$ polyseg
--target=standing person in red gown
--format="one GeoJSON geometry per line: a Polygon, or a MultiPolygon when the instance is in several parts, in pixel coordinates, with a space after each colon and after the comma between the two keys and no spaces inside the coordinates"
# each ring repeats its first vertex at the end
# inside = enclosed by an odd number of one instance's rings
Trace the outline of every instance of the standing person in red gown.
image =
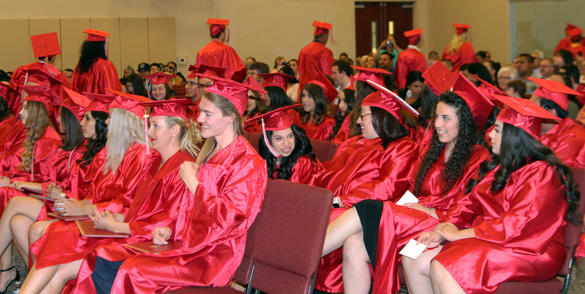
{"type": "Polygon", "coordinates": [[[367,291],[373,278],[372,293],[396,293],[399,288],[397,270],[398,252],[412,236],[417,235],[427,229],[426,222],[416,223],[418,216],[438,218],[442,217],[465,189],[467,182],[476,176],[481,163],[489,158],[490,154],[487,149],[478,144],[480,138],[478,126],[485,124],[493,106],[470,82],[460,75],[453,92],[449,91],[442,94],[435,108],[434,129],[431,145],[422,158],[422,162],[418,171],[415,184],[410,187],[420,200],[419,204],[413,203],[398,206],[390,201],[383,202],[366,200],[359,203],[329,226],[324,248],[324,254],[342,246],[344,259],[343,276],[345,292],[351,293],[367,291]],[[372,278],[369,270],[370,264],[374,270],[372,278]],[[353,227],[357,224],[359,228],[353,227]]]}
{"type": "Polygon", "coordinates": [[[299,105],[287,106],[268,112],[253,119],[254,120],[261,120],[262,132],[258,145],[258,151],[261,157],[265,159],[269,178],[276,179],[284,179],[303,184],[307,183],[317,170],[319,163],[312,150],[311,143],[304,130],[294,123],[294,118],[289,111],[299,105]]]}
{"type": "Polygon", "coordinates": [[[242,135],[240,116],[246,108],[247,88],[240,84],[226,79],[215,79],[213,85],[206,89],[206,93],[200,104],[201,113],[197,120],[201,127],[201,136],[207,139],[197,160],[197,164],[187,162],[182,165],[180,171],[181,177],[193,195],[194,208],[184,224],[174,225],[178,230],[174,231],[167,226],[154,228],[153,240],[154,244],[165,244],[170,240],[181,240],[181,248],[157,254],[140,254],[125,260],[120,266],[106,266],[103,271],[96,266],[93,277],[94,284],[105,292],[111,287],[111,293],[158,293],[191,286],[225,286],[229,284],[243,257],[247,231],[253,222],[261,207],[268,178],[264,161],[242,135]]]}
{"type": "Polygon", "coordinates": [[[567,50],[573,54],[574,58],[576,58],[580,55],[585,57],[585,39],[582,37],[583,31],[580,27],[568,24],[565,31],[567,36],[560,41],[555,49],[554,53],[556,54],[559,50],[567,50]]]}
{"type": "Polygon", "coordinates": [[[12,75],[10,82],[11,87],[16,90],[9,97],[5,97],[14,114],[18,114],[22,105],[22,98],[21,96],[23,87],[28,84],[30,72],[29,71],[34,69],[42,71],[49,75],[59,82],[51,83],[52,89],[55,93],[60,93],[61,84],[70,88],[70,83],[66,76],[53,65],[57,54],[61,54],[61,50],[59,44],[59,38],[56,32],[49,33],[36,35],[31,36],[31,40],[33,52],[37,61],[17,68],[12,75]]]}
{"type": "Polygon", "coordinates": [[[233,48],[226,44],[229,40],[229,31],[226,26],[230,23],[228,19],[221,19],[209,18],[207,22],[210,26],[210,34],[212,41],[206,45],[197,53],[196,60],[196,65],[199,66],[204,65],[222,68],[226,70],[224,73],[226,78],[241,82],[246,78],[246,66],[242,60],[233,48]]]}
{"type": "MultiPolygon", "coordinates": [[[[105,149],[106,155],[104,164],[91,171],[95,175],[91,183],[92,187],[84,198],[79,200],[68,198],[62,198],[56,201],[54,206],[60,208],[59,213],[64,216],[91,215],[97,209],[101,212],[107,210],[114,213],[125,213],[130,205],[140,182],[148,169],[150,156],[145,145],[145,126],[141,117],[146,113],[146,107],[140,103],[151,102],[145,97],[119,92],[113,92],[117,95],[110,107],[110,115],[107,140],[105,149]]],[[[82,237],[75,223],[59,220],[48,223],[46,221],[33,224],[32,231],[45,231],[43,235],[31,245],[31,251],[36,259],[21,290],[37,293],[53,275],[60,265],[69,263],[81,259],[93,250],[97,243],[97,239],[82,237]]]]}
{"type": "Polygon", "coordinates": [[[453,24],[456,30],[456,34],[451,41],[444,50],[442,55],[442,59],[451,61],[453,65],[452,71],[456,71],[464,64],[472,63],[477,62],[475,52],[470,42],[467,41],[467,33],[470,28],[469,24],[453,24]]]}
{"type": "MultiPolygon", "coordinates": [[[[335,89],[335,86],[331,83],[327,77],[332,75],[332,68],[334,60],[332,51],[325,46],[329,38],[332,24],[318,21],[314,21],[313,26],[315,27],[314,34],[314,40],[303,48],[299,53],[298,62],[299,85],[299,89],[303,89],[304,86],[311,81],[315,80],[320,82],[329,89],[335,89]]],[[[338,94],[331,91],[327,96],[330,101],[333,101],[338,94]]],[[[299,96],[303,93],[301,92],[299,96]]]]}
{"type": "Polygon", "coordinates": [[[117,71],[113,63],[107,59],[107,38],[110,33],[92,29],[87,29],[82,32],[87,33],[87,37],[83,44],[80,57],[72,78],[72,89],[80,93],[90,92],[91,93],[106,94],[106,89],[110,89],[118,91],[122,91],[122,87],[118,77],[117,71]]]}
{"type": "Polygon", "coordinates": [[[301,98],[303,108],[300,114],[300,121],[297,122],[299,126],[304,129],[310,139],[324,140],[328,140],[332,133],[335,122],[333,118],[327,116],[328,103],[326,97],[327,90],[323,84],[318,81],[311,81],[302,87],[301,98]]]}
{"type": "Polygon", "coordinates": [[[492,141],[492,152],[498,155],[482,166],[480,171],[481,179],[471,182],[471,192],[460,199],[440,221],[431,226],[435,230],[422,233],[417,240],[432,248],[415,259],[404,257],[403,261],[410,293],[494,293],[501,283],[508,281],[539,281],[555,278],[565,259],[565,233],[566,221],[580,222],[577,207],[579,195],[568,168],[545,146],[538,141],[542,119],[555,119],[555,117],[529,100],[496,95],[496,99],[508,106],[498,114],[494,130],[490,134],[492,141]],[[444,245],[439,245],[444,241],[449,241],[444,245]]]}
{"type": "Polygon", "coordinates": [[[412,71],[418,71],[422,73],[427,69],[427,62],[424,54],[420,52],[419,46],[421,42],[422,29],[416,29],[404,32],[404,36],[408,39],[409,46],[399,54],[396,61],[395,73],[395,79],[398,85],[399,89],[404,89],[406,86],[406,76],[412,71]]]}

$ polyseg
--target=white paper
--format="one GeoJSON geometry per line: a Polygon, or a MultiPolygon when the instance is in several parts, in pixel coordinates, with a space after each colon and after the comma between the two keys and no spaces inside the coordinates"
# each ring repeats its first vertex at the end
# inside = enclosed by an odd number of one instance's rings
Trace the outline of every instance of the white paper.
{"type": "Polygon", "coordinates": [[[404,195],[395,203],[398,205],[399,205],[403,206],[404,204],[411,203],[418,203],[419,201],[417,197],[408,190],[404,193],[404,195]]]}
{"type": "Polygon", "coordinates": [[[404,256],[406,256],[412,259],[415,259],[422,254],[427,247],[428,246],[422,243],[418,243],[415,239],[410,239],[406,246],[398,253],[404,256]]]}

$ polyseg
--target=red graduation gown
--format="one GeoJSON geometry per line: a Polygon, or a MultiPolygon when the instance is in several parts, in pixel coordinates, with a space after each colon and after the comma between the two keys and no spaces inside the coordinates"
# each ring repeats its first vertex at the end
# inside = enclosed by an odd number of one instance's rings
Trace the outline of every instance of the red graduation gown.
{"type": "Polygon", "coordinates": [[[580,42],[572,42],[569,37],[565,37],[560,41],[554,51],[555,55],[560,49],[566,50],[572,53],[575,58],[581,53],[584,57],[585,55],[585,39],[583,38],[582,37],[580,42]]]}
{"type": "Polygon", "coordinates": [[[323,121],[317,125],[311,122],[307,121],[307,123],[302,123],[302,119],[299,119],[296,124],[305,130],[308,138],[312,139],[328,141],[333,131],[333,127],[335,126],[335,120],[332,118],[325,115],[323,121]]]}
{"type": "MultiPolygon", "coordinates": [[[[313,80],[317,80],[326,83],[330,83],[324,76],[331,76],[332,67],[334,60],[332,51],[323,44],[319,42],[313,41],[304,47],[300,52],[298,58],[299,88],[299,94],[304,85],[313,80]]],[[[300,93],[298,97],[301,97],[300,93]]]]}
{"type": "Polygon", "coordinates": [[[351,114],[350,114],[345,117],[336,135],[332,140],[335,144],[339,146],[340,145],[349,138],[351,119],[351,114]]]}
{"type": "Polygon", "coordinates": [[[459,200],[444,219],[460,228],[469,227],[474,229],[476,238],[464,239],[447,243],[435,258],[439,262],[447,269],[466,293],[494,293],[499,285],[506,281],[536,281],[554,278],[563,264],[566,252],[565,247],[565,217],[567,206],[564,196],[565,191],[554,168],[542,161],[536,161],[528,164],[512,173],[505,187],[499,193],[471,193],[466,197],[459,200]]]}
{"type": "Polygon", "coordinates": [[[106,94],[106,89],[110,89],[120,91],[122,91],[122,87],[118,77],[117,71],[113,63],[107,59],[98,58],[88,72],[80,73],[76,67],[72,80],[72,89],[80,93],[89,92],[93,93],[106,94]]]}
{"type": "Polygon", "coordinates": [[[401,52],[398,56],[396,61],[395,74],[395,78],[398,85],[399,89],[404,89],[406,86],[406,78],[408,74],[412,71],[418,71],[422,73],[426,71],[427,66],[427,62],[425,56],[415,47],[413,48],[409,46],[409,47],[401,52]]]}
{"type": "Polygon", "coordinates": [[[183,239],[182,248],[157,255],[140,254],[125,260],[119,270],[112,288],[112,293],[158,293],[191,286],[224,286],[229,284],[243,257],[247,231],[253,222],[260,209],[264,196],[268,177],[265,162],[243,136],[239,136],[234,142],[224,148],[200,166],[197,176],[199,183],[193,200],[195,204],[182,231],[175,232],[175,238],[183,239]]]}
{"type": "Polygon", "coordinates": [[[0,134],[2,134],[0,137],[0,160],[4,157],[3,152],[7,151],[10,153],[14,153],[13,148],[18,149],[22,144],[25,138],[26,133],[26,129],[24,125],[19,121],[15,115],[10,115],[9,117],[0,122],[0,134]]]}
{"type": "Polygon", "coordinates": [[[319,163],[318,159],[312,160],[306,155],[301,155],[298,159],[296,163],[293,167],[291,176],[289,180],[292,182],[304,184],[309,183],[312,177],[313,177],[314,173],[318,171],[320,163],[319,163]]]}
{"type": "MultiPolygon", "coordinates": [[[[135,142],[126,152],[121,164],[114,175],[111,171],[104,175],[100,170],[94,180],[91,193],[86,198],[100,210],[107,209],[115,213],[125,213],[133,198],[138,185],[142,180],[149,167],[149,157],[146,153],[146,147],[135,142]]],[[[48,226],[46,233],[41,238],[31,245],[31,251],[35,256],[37,269],[78,260],[90,253],[98,243],[99,238],[86,238],[81,236],[74,222],[57,221],[48,226]]]]}
{"type": "Polygon", "coordinates": [[[540,138],[541,143],[550,148],[561,161],[567,166],[572,167],[585,168],[585,127],[577,123],[570,118],[566,118],[557,124],[548,132],[540,138]]]}
{"type": "MultiPolygon", "coordinates": [[[[139,243],[152,239],[152,232],[155,227],[170,227],[173,232],[183,231],[186,224],[186,220],[194,206],[194,198],[181,179],[179,173],[181,164],[186,161],[195,161],[187,152],[179,151],[163,163],[157,152],[153,164],[138,188],[134,199],[125,217],[125,222],[129,223],[131,233],[129,238],[124,238],[113,239],[105,238],[101,240],[95,250],[84,258],[73,292],[96,293],[90,276],[94,270],[96,256],[112,261],[118,261],[130,258],[136,254],[122,245],[126,243],[139,243]]],[[[172,236],[171,240],[181,241],[180,236],[172,236]]]]}
{"type": "Polygon", "coordinates": [[[475,55],[475,52],[470,42],[464,42],[459,49],[452,52],[448,51],[448,45],[443,52],[442,59],[450,60],[453,64],[453,71],[458,70],[463,64],[467,64],[477,62],[477,59],[475,55]]]}
{"type": "Polygon", "coordinates": [[[239,82],[243,81],[246,75],[246,68],[243,61],[232,47],[224,43],[217,40],[213,40],[206,45],[197,53],[196,60],[196,65],[205,65],[223,68],[225,69],[225,77],[239,82]]]}

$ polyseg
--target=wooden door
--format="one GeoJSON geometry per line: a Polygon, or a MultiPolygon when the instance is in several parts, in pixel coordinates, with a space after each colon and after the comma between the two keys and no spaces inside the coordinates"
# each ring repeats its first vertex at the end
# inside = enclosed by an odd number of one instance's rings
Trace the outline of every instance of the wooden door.
{"type": "Polygon", "coordinates": [[[413,19],[413,10],[414,2],[355,2],[355,8],[356,40],[356,50],[357,56],[362,56],[371,53],[373,48],[377,48],[382,41],[389,35],[389,22],[393,22],[394,36],[400,48],[404,48],[408,45],[402,32],[412,29],[413,19]]]}

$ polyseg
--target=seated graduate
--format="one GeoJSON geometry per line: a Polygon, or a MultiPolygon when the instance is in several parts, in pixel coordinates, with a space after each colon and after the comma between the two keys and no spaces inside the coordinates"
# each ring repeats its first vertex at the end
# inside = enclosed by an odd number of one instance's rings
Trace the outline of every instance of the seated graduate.
{"type": "Polygon", "coordinates": [[[170,241],[181,241],[179,248],[155,254],[140,254],[129,258],[120,263],[102,262],[96,265],[92,279],[99,293],[107,293],[110,288],[112,293],[144,293],[163,292],[190,286],[225,286],[229,284],[243,257],[247,232],[261,208],[268,179],[265,162],[242,135],[241,116],[246,108],[248,88],[234,81],[220,78],[213,78],[213,85],[207,89],[199,105],[200,114],[197,120],[201,127],[201,134],[206,141],[197,159],[197,163],[184,162],[179,172],[185,184],[193,194],[193,208],[181,224],[178,220],[174,230],[168,226],[154,227],[153,236],[153,244],[165,244],[170,241]]]}
{"type": "MultiPolygon", "coordinates": [[[[83,190],[78,199],[74,197],[64,197],[57,200],[54,205],[56,211],[62,216],[87,216],[95,213],[97,208],[100,212],[106,210],[115,213],[125,213],[130,205],[139,184],[145,175],[150,162],[150,150],[145,144],[145,124],[141,118],[146,112],[146,107],[140,104],[151,101],[145,97],[115,91],[116,98],[110,105],[110,114],[106,146],[94,158],[87,172],[86,181],[90,183],[90,188],[83,190]]],[[[82,258],[92,251],[97,244],[99,238],[86,238],[82,237],[75,222],[60,220],[45,220],[34,223],[31,229],[31,251],[36,261],[23,285],[23,289],[31,289],[43,288],[45,283],[51,278],[60,265],[67,264],[82,258]]]]}
{"type": "Polygon", "coordinates": [[[455,203],[441,220],[430,225],[428,231],[421,234],[418,241],[432,248],[415,259],[402,258],[410,293],[430,293],[434,290],[443,293],[494,293],[501,283],[508,281],[540,281],[555,278],[564,262],[566,253],[565,242],[566,221],[579,222],[580,218],[577,208],[579,193],[568,169],[548,148],[538,141],[542,119],[555,119],[555,117],[529,100],[496,95],[497,100],[508,106],[498,114],[495,129],[491,132],[493,159],[480,167],[481,179],[470,182],[470,192],[455,203]]]}
{"type": "Polygon", "coordinates": [[[366,200],[359,203],[330,225],[325,242],[324,255],[343,245],[344,264],[343,271],[344,288],[346,292],[363,291],[364,287],[370,288],[369,281],[373,278],[373,293],[396,293],[400,287],[396,269],[399,251],[413,235],[418,235],[428,227],[418,225],[415,216],[422,215],[424,219],[429,216],[438,218],[444,215],[464,190],[468,181],[477,175],[480,164],[489,158],[490,154],[486,148],[478,144],[480,138],[477,126],[484,124],[494,105],[461,74],[454,86],[454,92],[449,91],[442,94],[435,108],[433,121],[434,130],[430,147],[424,155],[416,179],[413,192],[421,202],[398,206],[389,201],[383,202],[366,200]],[[373,277],[370,277],[369,263],[374,268],[373,277]],[[351,226],[356,224],[360,226],[356,233],[351,226]],[[366,280],[368,285],[361,284],[366,280]]]}
{"type": "Polygon", "coordinates": [[[151,99],[156,101],[167,100],[172,99],[173,94],[171,89],[169,85],[169,80],[177,76],[162,72],[156,72],[146,77],[150,85],[150,89],[146,89],[149,91],[148,95],[151,99]]]}
{"type": "MultiPolygon", "coordinates": [[[[336,136],[339,134],[342,128],[349,129],[349,122],[348,118],[350,114],[354,108],[355,98],[355,90],[352,88],[346,88],[339,92],[338,99],[338,108],[334,116],[335,124],[331,135],[329,139],[335,141],[336,136]],[[348,121],[346,126],[342,125],[346,122],[347,119],[348,121]]],[[[341,135],[340,138],[345,136],[346,135],[341,135]]]]}
{"type": "Polygon", "coordinates": [[[300,114],[300,119],[297,124],[304,129],[310,139],[324,140],[328,140],[332,133],[335,122],[333,118],[327,116],[327,112],[328,102],[326,93],[327,89],[325,85],[318,81],[311,81],[303,86],[301,93],[301,99],[303,107],[300,114]]]}
{"type": "Polygon", "coordinates": [[[318,168],[318,161],[313,153],[311,143],[304,130],[295,124],[290,112],[294,108],[301,105],[291,105],[293,106],[284,107],[268,112],[252,119],[261,121],[262,133],[258,143],[260,156],[265,159],[269,177],[273,179],[284,179],[299,183],[307,183],[318,168]]]}
{"type": "MultiPolygon", "coordinates": [[[[255,94],[259,94],[259,99],[263,107],[261,113],[266,113],[283,107],[292,105],[292,100],[287,95],[285,90],[290,76],[280,73],[269,73],[265,74],[258,74],[263,80],[262,86],[252,78],[249,77],[246,81],[247,84],[254,88],[259,88],[265,90],[261,92],[250,93],[249,97],[248,106],[257,108],[256,104],[259,102],[254,100],[255,94]]],[[[259,113],[254,116],[249,116],[245,123],[244,129],[248,132],[257,133],[263,132],[259,120],[249,120],[252,118],[258,117],[259,113]]],[[[295,122],[300,119],[298,112],[291,109],[288,113],[293,116],[295,122]]]]}

